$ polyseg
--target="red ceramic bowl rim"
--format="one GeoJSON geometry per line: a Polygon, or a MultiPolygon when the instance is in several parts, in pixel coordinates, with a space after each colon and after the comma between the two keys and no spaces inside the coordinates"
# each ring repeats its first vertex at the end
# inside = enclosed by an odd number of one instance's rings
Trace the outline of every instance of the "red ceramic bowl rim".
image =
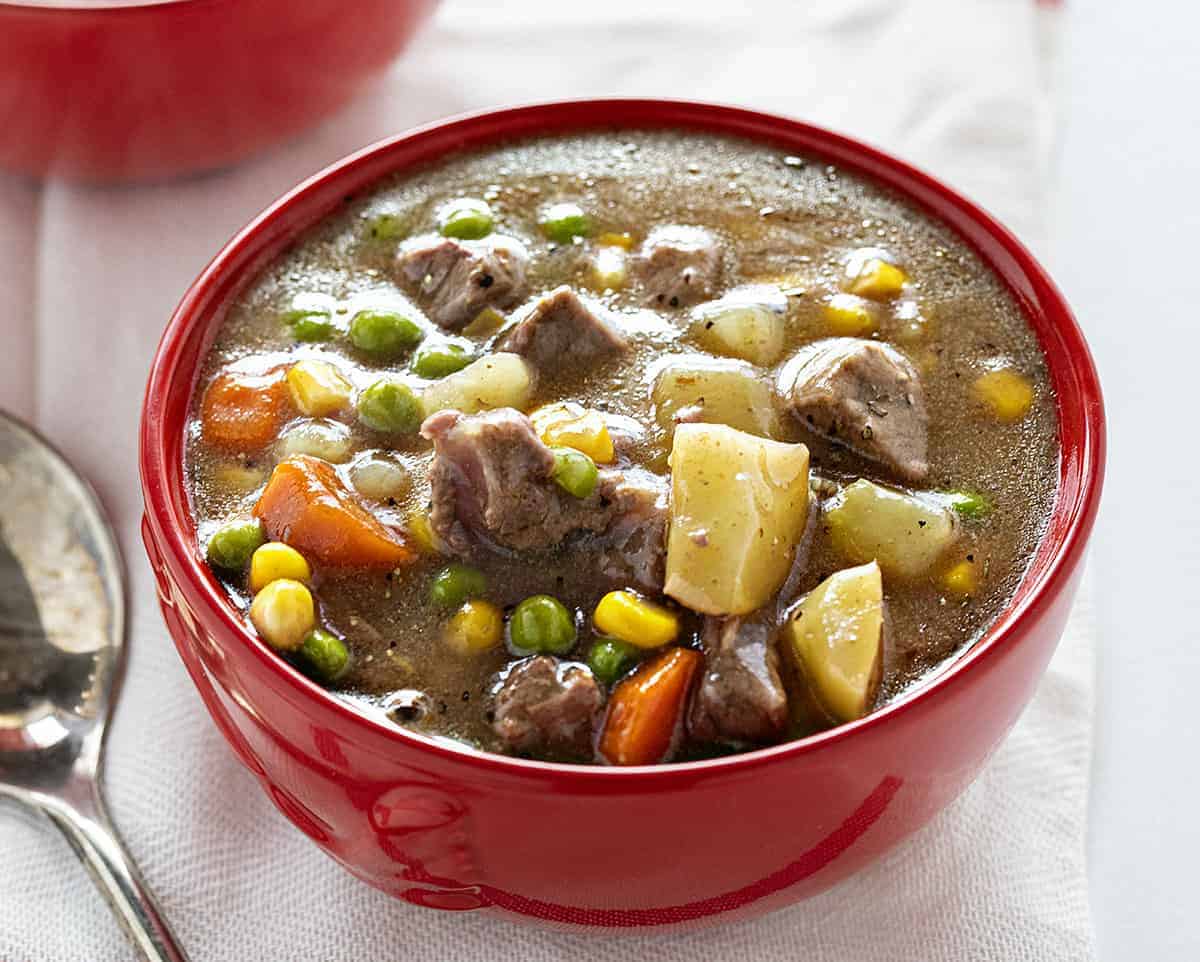
{"type": "Polygon", "coordinates": [[[214,0],[0,0],[0,10],[7,8],[34,10],[68,14],[73,13],[85,13],[89,14],[147,8],[175,6],[205,2],[214,2],[214,0]]]}
{"type": "MultiPolygon", "coordinates": [[[[1105,423],[1098,377],[1085,340],[1064,298],[1030,252],[990,214],[927,174],[878,149],[839,134],[792,119],[725,105],[671,100],[615,99],[560,101],[475,112],[428,124],[369,146],[329,166],[284,195],[233,237],[190,287],[167,325],[154,360],[143,405],[140,462],[145,505],[165,534],[157,547],[188,577],[223,624],[269,670],[328,711],[379,732],[406,748],[515,775],[564,777],[582,780],[619,779],[649,787],[677,778],[752,768],[787,756],[816,751],[876,729],[947,688],[963,684],[1040,617],[1065,588],[1081,559],[1099,504],[1104,465],[1105,423]],[[299,205],[316,205],[303,223],[315,224],[343,200],[339,184],[379,162],[379,155],[409,151],[410,156],[387,170],[417,167],[461,150],[543,133],[561,133],[591,129],[688,129],[740,136],[831,163],[885,186],[949,226],[1003,279],[1037,331],[1057,394],[1061,457],[1058,497],[1047,530],[1016,596],[980,640],[910,693],[863,718],[805,738],[716,759],[630,768],[573,765],[514,758],[435,741],[368,716],[315,684],[270,651],[250,632],[199,555],[182,482],[183,434],[164,431],[163,406],[181,395],[190,405],[197,369],[179,370],[180,356],[191,336],[204,336],[206,348],[225,306],[303,227],[280,228],[277,222],[299,205]],[[195,315],[210,310],[214,319],[200,335],[191,332],[195,315]],[[215,287],[228,285],[234,275],[241,281],[215,305],[209,304],[215,287]]],[[[377,176],[350,192],[360,195],[377,176]]]]}

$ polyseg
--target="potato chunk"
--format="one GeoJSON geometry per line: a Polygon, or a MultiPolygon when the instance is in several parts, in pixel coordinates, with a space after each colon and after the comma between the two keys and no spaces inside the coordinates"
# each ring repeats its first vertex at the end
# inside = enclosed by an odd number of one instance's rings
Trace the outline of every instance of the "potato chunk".
{"type": "Polygon", "coordinates": [[[778,430],[772,389],[751,365],[738,361],[697,356],[680,358],[665,365],[658,373],[652,391],[656,419],[665,430],[672,431],[677,420],[724,424],[744,432],[765,437],[773,437],[778,430]]]}
{"type": "Polygon", "coordinates": [[[716,301],[698,306],[693,312],[693,331],[698,342],[706,349],[714,353],[742,359],[759,365],[770,366],[778,360],[784,350],[786,299],[776,287],[756,285],[733,291],[716,301]]]}
{"type": "Polygon", "coordinates": [[[768,602],[787,576],[796,546],[804,530],[808,507],[809,452],[806,446],[763,439],[723,425],[683,424],[676,430],[671,457],[672,479],[672,509],[667,550],[665,592],[693,610],[716,615],[749,613],[768,602]]]}
{"type": "Polygon", "coordinates": [[[882,671],[883,635],[883,601],[881,572],[878,563],[872,563],[836,572],[808,594],[794,611],[785,626],[784,636],[790,652],[808,683],[817,702],[835,721],[844,722],[861,717],[870,709],[878,689],[882,671]]]}
{"type": "Polygon", "coordinates": [[[432,384],[422,393],[422,406],[427,416],[444,409],[452,409],[471,414],[494,408],[512,407],[522,411],[528,405],[533,391],[533,373],[527,362],[518,355],[501,352],[485,356],[432,384]]]}
{"type": "Polygon", "coordinates": [[[876,559],[885,574],[908,579],[918,578],[930,571],[958,535],[954,512],[942,504],[914,495],[880,486],[860,478],[844,489],[825,507],[825,519],[833,546],[849,561],[862,564],[876,559]]]}

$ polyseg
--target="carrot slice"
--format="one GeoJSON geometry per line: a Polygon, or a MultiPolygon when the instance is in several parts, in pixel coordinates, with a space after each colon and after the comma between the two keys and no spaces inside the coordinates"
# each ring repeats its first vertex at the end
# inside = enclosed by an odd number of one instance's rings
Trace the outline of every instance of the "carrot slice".
{"type": "Polygon", "coordinates": [[[208,387],[201,404],[201,426],[203,439],[211,445],[230,451],[251,451],[263,448],[275,439],[289,414],[289,401],[284,368],[280,367],[261,375],[251,375],[238,372],[227,371],[217,376],[208,387]]]}
{"type": "Polygon", "coordinates": [[[306,455],[300,455],[279,462],[252,513],[263,521],[269,539],[287,543],[318,564],[334,567],[382,567],[406,564],[417,555],[399,534],[386,527],[359,503],[328,463],[306,455]]]}
{"type": "Polygon", "coordinates": [[[692,683],[704,659],[697,651],[677,647],[668,650],[642,665],[613,692],[599,744],[599,753],[613,765],[643,765],[661,762],[671,749],[692,683]]]}

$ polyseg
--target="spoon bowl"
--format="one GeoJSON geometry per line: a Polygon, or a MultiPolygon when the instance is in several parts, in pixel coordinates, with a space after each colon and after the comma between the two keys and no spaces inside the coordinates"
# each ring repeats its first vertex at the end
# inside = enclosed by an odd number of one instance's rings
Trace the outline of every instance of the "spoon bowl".
{"type": "Polygon", "coordinates": [[[0,795],[46,816],[61,829],[87,867],[143,958],[155,962],[183,962],[184,958],[108,817],[99,788],[104,732],[118,693],[125,652],[126,624],[123,566],[112,529],[94,492],[57,451],[28,427],[0,411],[0,795]]]}
{"type": "Polygon", "coordinates": [[[125,610],[121,559],[115,540],[93,491],[56,452],[31,430],[0,412],[0,612],[0,793],[17,780],[9,776],[20,770],[63,776],[78,763],[94,769],[124,660],[125,610]],[[48,753],[54,753],[54,765],[43,764],[48,753]]]}

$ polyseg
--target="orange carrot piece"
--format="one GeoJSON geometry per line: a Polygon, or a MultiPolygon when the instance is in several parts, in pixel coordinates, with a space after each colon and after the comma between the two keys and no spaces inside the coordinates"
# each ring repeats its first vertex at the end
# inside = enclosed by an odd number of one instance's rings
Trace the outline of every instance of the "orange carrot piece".
{"type": "Polygon", "coordinates": [[[399,534],[386,527],[359,503],[328,463],[304,454],[284,460],[277,465],[252,513],[263,521],[269,539],[288,543],[311,560],[330,567],[387,567],[409,563],[417,554],[399,534]]]}
{"type": "Polygon", "coordinates": [[[201,405],[201,434],[208,444],[229,451],[254,451],[264,447],[275,439],[289,414],[290,403],[287,390],[284,368],[280,367],[261,375],[252,375],[229,371],[220,374],[209,385],[201,405]]]}
{"type": "Polygon", "coordinates": [[[668,650],[642,665],[613,691],[599,746],[599,752],[610,763],[616,765],[646,765],[662,761],[670,750],[694,679],[704,660],[698,651],[675,647],[668,650]]]}

